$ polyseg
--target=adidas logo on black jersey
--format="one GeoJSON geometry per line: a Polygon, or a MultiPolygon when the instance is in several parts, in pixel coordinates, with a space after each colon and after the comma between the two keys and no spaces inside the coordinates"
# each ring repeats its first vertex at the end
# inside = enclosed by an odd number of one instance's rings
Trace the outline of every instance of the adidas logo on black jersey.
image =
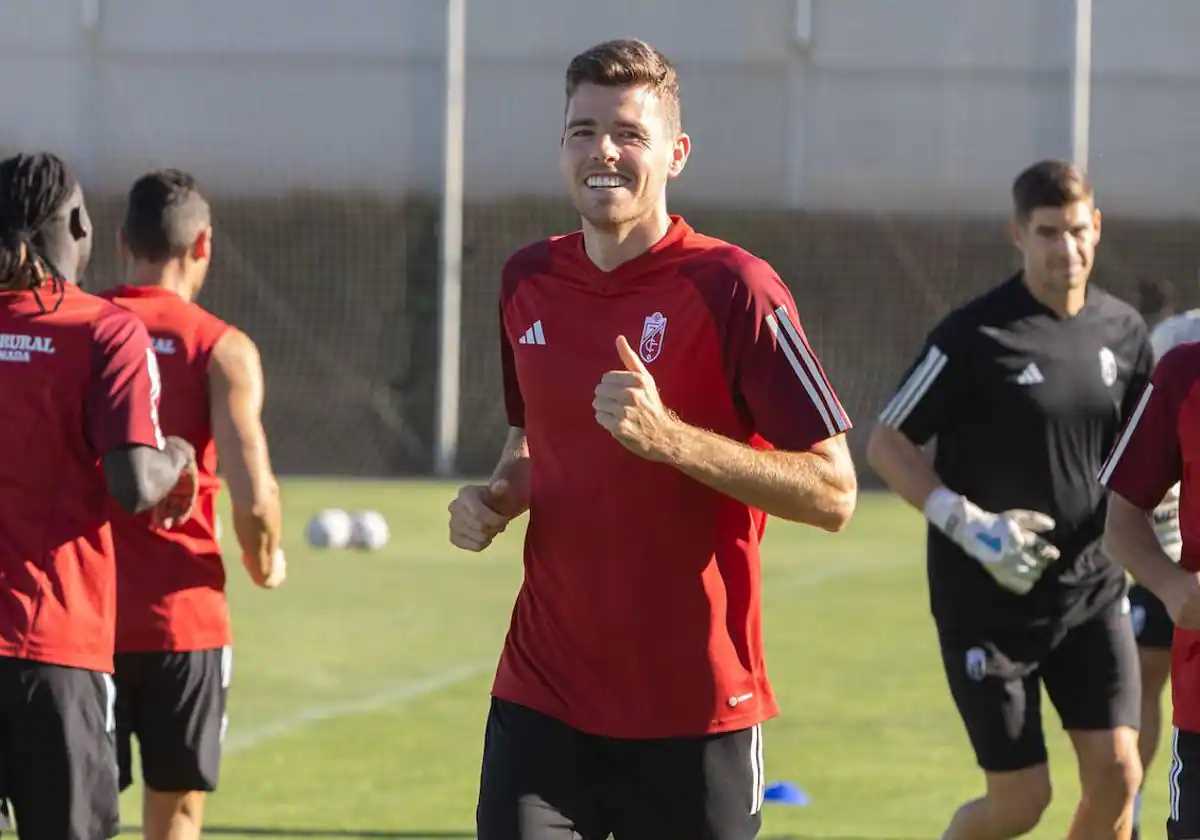
{"type": "Polygon", "coordinates": [[[1045,379],[1035,362],[1031,362],[1012,380],[1021,385],[1031,385],[1043,383],[1045,379]]]}

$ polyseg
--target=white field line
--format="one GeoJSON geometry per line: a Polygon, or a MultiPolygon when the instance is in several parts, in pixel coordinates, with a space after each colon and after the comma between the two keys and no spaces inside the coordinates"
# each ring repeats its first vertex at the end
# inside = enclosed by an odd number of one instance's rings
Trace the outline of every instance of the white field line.
{"type": "Polygon", "coordinates": [[[767,595],[777,590],[800,586],[812,586],[836,579],[909,566],[916,568],[924,576],[924,557],[916,558],[899,556],[862,563],[831,565],[822,568],[798,571],[790,574],[768,573],[768,579],[764,581],[764,590],[767,595]]]}
{"type": "MultiPolygon", "coordinates": [[[[495,666],[493,661],[460,665],[438,674],[394,685],[364,697],[338,702],[307,707],[290,716],[259,727],[231,733],[224,744],[223,753],[228,756],[249,750],[266,741],[281,737],[312,724],[342,717],[368,713],[436,693],[451,686],[465,681],[495,666]]],[[[868,563],[837,565],[787,575],[765,584],[770,592],[789,587],[817,585],[830,580],[915,564],[912,558],[893,558],[868,563]]]]}
{"type": "Polygon", "coordinates": [[[226,740],[222,750],[226,756],[249,750],[266,741],[281,737],[312,724],[347,716],[365,714],[433,694],[474,677],[494,667],[495,663],[490,662],[465,663],[421,679],[395,684],[375,693],[354,699],[307,707],[285,718],[239,732],[235,730],[226,740]]]}

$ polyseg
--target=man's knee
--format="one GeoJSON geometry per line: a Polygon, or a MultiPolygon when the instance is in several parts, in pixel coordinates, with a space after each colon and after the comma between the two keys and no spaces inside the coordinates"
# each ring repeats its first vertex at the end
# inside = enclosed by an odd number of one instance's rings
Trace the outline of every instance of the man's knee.
{"type": "Polygon", "coordinates": [[[1124,744],[1110,755],[1090,760],[1086,767],[1081,768],[1082,793],[1085,799],[1098,803],[1111,803],[1116,811],[1122,809],[1134,799],[1142,781],[1143,772],[1135,741],[1129,744],[1124,744]]]}
{"type": "Polygon", "coordinates": [[[1043,776],[1032,775],[1017,781],[991,788],[987,796],[991,808],[993,825],[1004,828],[1006,832],[1015,836],[1032,830],[1038,823],[1051,800],[1052,791],[1049,779],[1043,776]]]}

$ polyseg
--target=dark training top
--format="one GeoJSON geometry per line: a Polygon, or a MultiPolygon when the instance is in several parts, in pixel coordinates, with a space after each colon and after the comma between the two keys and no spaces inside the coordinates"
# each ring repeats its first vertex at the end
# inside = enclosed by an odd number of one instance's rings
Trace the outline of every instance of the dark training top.
{"type": "Polygon", "coordinates": [[[919,445],[937,437],[935,469],[945,485],[991,513],[1022,507],[1053,516],[1057,526],[1045,535],[1063,555],[1024,597],[1001,588],[980,564],[934,527],[929,528],[927,548],[931,606],[942,634],[1022,628],[1056,634],[1089,618],[1123,592],[1125,573],[1099,550],[1106,514],[1105,491],[1095,478],[1118,433],[1149,378],[1153,357],[1143,319],[1133,308],[1093,285],[1089,287],[1085,306],[1072,318],[1062,318],[1036,300],[1018,275],[951,313],[934,329],[880,419],[919,445]]]}

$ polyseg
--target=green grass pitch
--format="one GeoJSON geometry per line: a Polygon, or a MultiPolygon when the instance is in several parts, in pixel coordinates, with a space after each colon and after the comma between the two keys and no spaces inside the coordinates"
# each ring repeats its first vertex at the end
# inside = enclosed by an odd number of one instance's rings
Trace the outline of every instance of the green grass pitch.
{"type": "MultiPolygon", "coordinates": [[[[290,579],[278,593],[254,589],[241,568],[229,526],[225,542],[236,643],[229,726],[220,789],[208,802],[205,835],[216,837],[471,838],[488,687],[519,581],[522,527],[514,527],[481,556],[455,550],[446,542],[446,508],[454,485],[429,481],[288,480],[283,484],[290,579]],[[391,523],[391,544],[374,554],[308,549],[302,534],[307,519],[317,509],[331,507],[380,509],[391,523]]],[[[945,686],[927,605],[921,520],[889,495],[864,494],[851,527],[835,536],[773,520],[764,548],[765,623],[769,669],[784,712],[764,728],[768,780],[790,779],[812,797],[808,807],[766,806],[762,838],[930,838],[938,836],[957,804],[981,791],[982,780],[945,686]]],[[[1070,745],[1045,699],[1055,799],[1033,838],[1063,837],[1079,790],[1070,745]]],[[[1167,752],[1152,767],[1142,826],[1157,837],[1165,819],[1167,752]]],[[[121,798],[127,837],[140,822],[140,786],[121,798]]]]}

